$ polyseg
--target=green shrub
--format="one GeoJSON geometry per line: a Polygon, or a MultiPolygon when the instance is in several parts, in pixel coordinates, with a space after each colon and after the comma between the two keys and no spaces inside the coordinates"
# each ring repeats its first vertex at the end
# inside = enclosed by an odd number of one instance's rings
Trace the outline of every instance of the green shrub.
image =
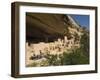
{"type": "Polygon", "coordinates": [[[70,65],[83,64],[88,64],[89,62],[89,57],[83,54],[80,48],[79,49],[73,50],[73,51],[69,53],[65,52],[64,51],[63,56],[61,60],[62,60],[63,65],[70,65]]]}

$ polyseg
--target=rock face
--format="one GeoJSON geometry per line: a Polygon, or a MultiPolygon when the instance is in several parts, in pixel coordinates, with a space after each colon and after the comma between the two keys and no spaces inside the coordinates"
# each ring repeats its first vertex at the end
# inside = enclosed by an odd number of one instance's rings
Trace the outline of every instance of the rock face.
{"type": "Polygon", "coordinates": [[[79,28],[80,27],[78,23],[69,15],[67,15],[68,19],[69,19],[71,24],[79,28]]]}
{"type": "MultiPolygon", "coordinates": [[[[81,26],[79,26],[79,24],[70,15],[64,15],[64,14],[45,14],[43,13],[42,15],[41,13],[26,13],[26,66],[27,66],[33,63],[33,61],[37,62],[37,63],[40,62],[42,58],[44,59],[44,57],[46,55],[46,53],[48,53],[54,55],[55,54],[59,55],[59,54],[63,54],[65,52],[71,51],[72,49],[74,49],[74,48],[79,48],[80,47],[80,39],[81,39],[81,36],[83,34],[83,31],[84,31],[83,28],[81,26]],[[34,58],[34,60],[32,60],[31,58],[34,58]],[[35,61],[35,59],[38,59],[35,61]],[[38,62],[37,61],[38,60],[38,62]]],[[[40,66],[40,65],[39,66],[40,66]]]]}
{"type": "Polygon", "coordinates": [[[52,42],[58,39],[59,38],[63,38],[65,36],[69,36],[69,34],[75,34],[75,33],[79,35],[81,30],[81,28],[74,20],[70,15],[58,14],[48,14],[42,13],[44,14],[38,13],[26,13],[26,39],[27,41],[31,41],[35,43],[42,42],[52,42]]]}

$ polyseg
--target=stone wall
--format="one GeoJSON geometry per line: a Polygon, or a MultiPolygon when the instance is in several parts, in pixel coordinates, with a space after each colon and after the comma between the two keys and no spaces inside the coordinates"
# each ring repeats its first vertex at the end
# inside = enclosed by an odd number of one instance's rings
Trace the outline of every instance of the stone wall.
{"type": "Polygon", "coordinates": [[[57,54],[62,54],[63,52],[67,52],[74,48],[78,48],[80,46],[78,41],[77,45],[75,42],[74,44],[74,38],[73,38],[69,40],[68,41],[67,36],[64,36],[64,39],[62,39],[58,38],[58,40],[53,42],[46,43],[44,42],[40,42],[36,44],[35,43],[31,43],[30,46],[28,42],[26,42],[26,65],[31,64],[32,63],[32,59],[31,61],[30,57],[36,55],[34,56],[39,55],[52,54],[52,55],[57,54]]]}

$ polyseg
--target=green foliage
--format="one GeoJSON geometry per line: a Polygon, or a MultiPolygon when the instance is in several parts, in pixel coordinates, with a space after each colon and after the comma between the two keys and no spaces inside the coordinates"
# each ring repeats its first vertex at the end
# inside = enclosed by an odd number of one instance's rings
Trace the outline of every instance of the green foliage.
{"type": "Polygon", "coordinates": [[[89,34],[85,32],[84,32],[82,36],[81,37],[80,43],[82,52],[86,55],[89,56],[89,34]]]}
{"type": "Polygon", "coordinates": [[[35,67],[39,64],[36,62],[34,62],[28,65],[26,66],[29,67],[35,67]]]}
{"type": "Polygon", "coordinates": [[[49,64],[47,60],[41,60],[40,65],[41,66],[48,66],[49,64]]]}
{"type": "Polygon", "coordinates": [[[58,59],[58,55],[57,54],[53,55],[49,54],[48,55],[46,58],[50,66],[51,65],[60,65],[60,60],[58,59]]]}
{"type": "Polygon", "coordinates": [[[87,55],[86,57],[82,52],[80,48],[78,49],[71,51],[73,52],[68,53],[64,52],[63,55],[62,59],[61,59],[63,63],[63,65],[70,65],[83,64],[88,64],[89,63],[89,59],[87,55]]]}

